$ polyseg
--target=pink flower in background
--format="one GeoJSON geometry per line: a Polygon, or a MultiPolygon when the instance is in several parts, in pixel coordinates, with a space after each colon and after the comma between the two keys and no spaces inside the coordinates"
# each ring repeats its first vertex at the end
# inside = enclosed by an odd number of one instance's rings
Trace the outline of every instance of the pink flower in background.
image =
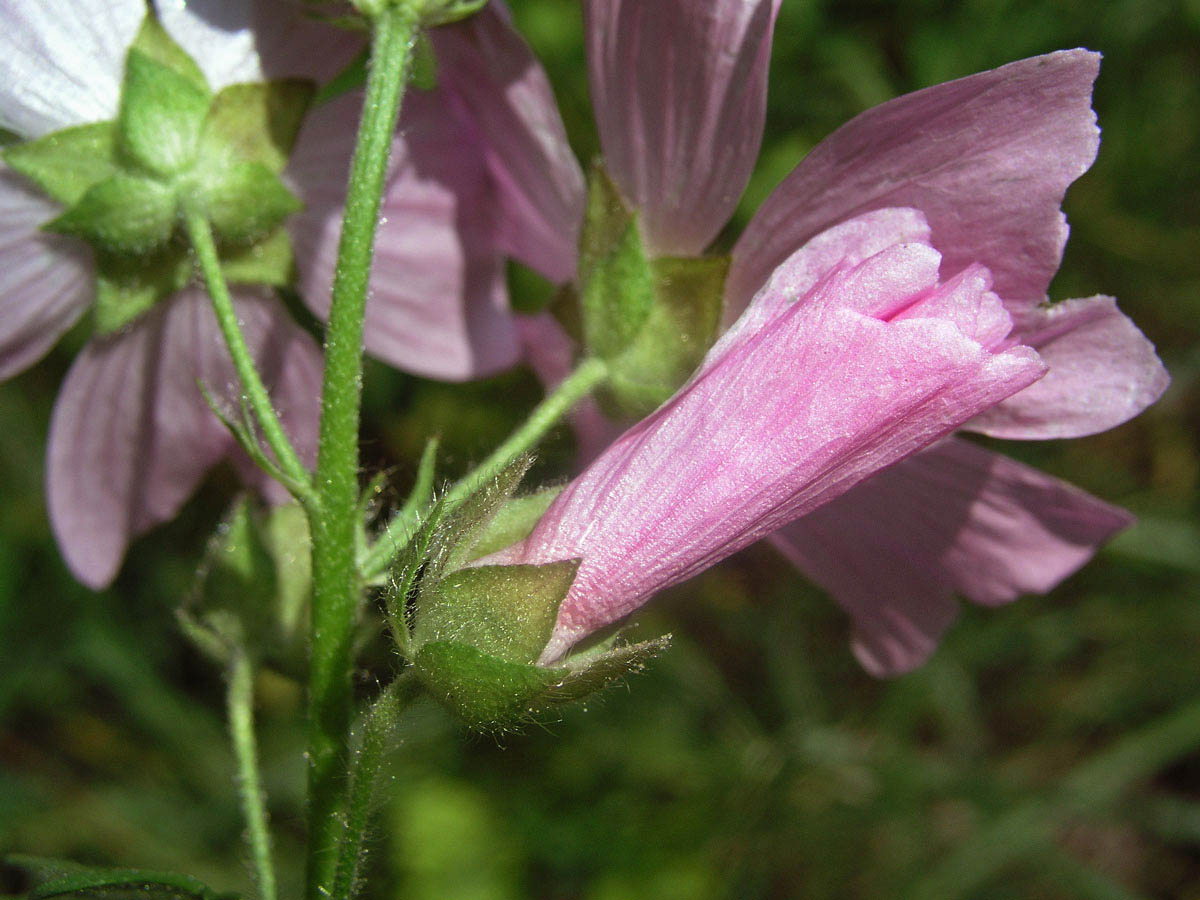
{"type": "MultiPolygon", "coordinates": [[[[1100,544],[1133,520],[1126,513],[1001,455],[951,437],[910,458],[867,455],[875,476],[804,485],[804,503],[779,503],[744,531],[721,530],[727,513],[749,514],[728,480],[794,485],[807,452],[799,446],[777,472],[761,473],[760,446],[774,447],[803,422],[824,431],[820,415],[840,413],[836,402],[769,406],[779,418],[747,428],[757,439],[742,441],[727,416],[773,397],[755,382],[734,385],[725,335],[693,382],[660,411],[622,436],[566,493],[524,548],[528,559],[584,555],[581,578],[564,607],[546,659],[557,656],[581,636],[632,611],[655,589],[685,577],[774,528],[771,541],[850,612],[856,625],[855,654],[873,674],[895,674],[922,663],[957,612],[956,592],[982,604],[1004,603],[1027,591],[1047,591],[1089,559],[1100,544]],[[713,444],[683,429],[675,412],[686,407],[709,424],[713,444]],[[711,510],[688,501],[710,473],[721,480],[711,510]],[[673,452],[689,461],[674,478],[666,461],[673,452]],[[645,555],[634,538],[649,535],[656,552],[645,555]],[[723,452],[750,458],[720,467],[723,452]],[[651,506],[643,518],[633,508],[641,501],[651,506]],[[622,533],[616,510],[632,524],[622,533]],[[665,479],[657,490],[647,475],[665,479]]],[[[901,208],[919,210],[923,233],[906,238],[937,248],[942,283],[971,276],[1001,302],[1013,329],[1007,341],[1037,350],[1046,375],[961,417],[962,408],[908,413],[922,422],[1014,439],[1075,438],[1124,423],[1159,397],[1169,380],[1151,345],[1107,296],[1044,304],[1068,234],[1061,206],[1066,187],[1094,161],[1099,138],[1089,100],[1100,56],[1075,49],[1032,58],[898,98],[867,111],[824,140],[769,197],[736,243],[726,291],[726,320],[738,335],[776,329],[780,302],[811,303],[802,290],[780,291],[782,274],[849,223],[872,211],[901,208]]],[[[778,3],[771,0],[584,1],[593,96],[607,168],[628,203],[638,210],[652,252],[697,254],[723,225],[743,191],[759,145],[769,42],[778,3]]],[[[762,339],[760,349],[804,397],[810,375],[841,382],[852,408],[868,358],[848,344],[844,356],[815,374],[809,345],[762,339]]],[[[847,261],[832,253],[827,290],[835,290],[847,261]]],[[[911,367],[875,376],[883,390],[899,375],[923,370],[915,356],[911,367]]],[[[866,439],[882,406],[856,421],[866,439]]],[[[930,366],[941,360],[939,343],[930,342],[930,366]]],[[[542,353],[544,375],[552,375],[551,354],[542,353]]],[[[593,409],[588,431],[599,431],[593,409]]]]}
{"type": "MultiPolygon", "coordinates": [[[[288,495],[244,458],[195,385],[200,378],[215,395],[237,402],[238,383],[206,299],[197,288],[168,297],[121,332],[91,340],[71,367],[54,407],[47,450],[46,487],[51,524],[68,566],[81,581],[98,589],[113,580],[131,538],[174,516],[210,467],[229,457],[247,481],[275,502],[288,495]]],[[[115,118],[125,55],[147,11],[143,0],[11,0],[0,11],[0,123],[24,138],[35,138],[71,126],[115,118]]],[[[38,230],[61,210],[0,163],[0,377],[9,378],[40,359],[95,300],[92,253],[81,243],[38,230]]],[[[313,54],[318,29],[277,16],[274,4],[213,1],[164,5],[161,18],[168,31],[197,61],[214,87],[275,76],[312,74],[311,59],[336,62],[337,53],[313,54]]],[[[321,354],[311,338],[293,323],[276,299],[264,290],[238,290],[234,298],[251,347],[300,454],[314,457],[321,354]]]]}
{"type": "MultiPolygon", "coordinates": [[[[493,3],[470,19],[429,32],[437,57],[437,88],[428,92],[412,86],[406,94],[393,147],[371,277],[364,338],[367,351],[394,366],[429,377],[456,381],[494,373],[517,363],[520,351],[516,320],[508,308],[504,258],[517,258],[556,282],[573,278],[584,197],[582,173],[569,147],[547,78],[500,5],[493,3]]],[[[339,234],[345,181],[362,97],[357,91],[314,110],[300,136],[288,172],[307,209],[292,222],[305,300],[319,316],[327,315],[339,234]]]]}

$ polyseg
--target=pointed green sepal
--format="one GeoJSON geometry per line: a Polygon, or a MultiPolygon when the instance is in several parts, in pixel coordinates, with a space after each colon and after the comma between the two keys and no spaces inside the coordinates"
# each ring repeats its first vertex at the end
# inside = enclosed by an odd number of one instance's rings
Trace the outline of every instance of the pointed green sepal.
{"type": "Polygon", "coordinates": [[[155,179],[119,173],[91,186],[75,205],[43,226],[44,230],[81,238],[100,250],[133,256],[148,254],[163,246],[173,233],[177,216],[177,202],[173,191],[155,179]]]}
{"type": "Polygon", "coordinates": [[[436,89],[438,82],[438,62],[433,45],[426,32],[420,32],[413,51],[410,80],[412,87],[427,92],[436,89]]]}
{"type": "Polygon", "coordinates": [[[288,216],[300,210],[303,204],[284,185],[280,178],[263,164],[255,162],[239,162],[220,169],[206,169],[197,173],[190,182],[189,203],[195,203],[209,221],[218,240],[226,243],[245,244],[260,239],[280,226],[288,216]]]}
{"type": "Polygon", "coordinates": [[[452,571],[465,565],[476,556],[474,548],[500,510],[514,494],[532,463],[532,457],[524,453],[490,479],[478,487],[440,526],[432,553],[436,573],[452,571]]]}
{"type": "Polygon", "coordinates": [[[91,187],[113,176],[117,171],[115,156],[115,130],[112,122],[102,122],[63,129],[38,139],[14,145],[3,151],[3,159],[11,168],[32,181],[53,200],[66,206],[74,206],[91,187]]]}
{"type": "Polygon", "coordinates": [[[97,334],[102,336],[119,330],[145,312],[161,299],[186,286],[192,275],[192,264],[185,250],[174,245],[168,245],[157,253],[142,257],[132,257],[100,251],[96,256],[96,270],[97,280],[96,301],[92,309],[93,325],[97,334]]]}
{"type": "Polygon", "coordinates": [[[196,87],[207,94],[210,89],[203,72],[193,58],[174,40],[155,16],[149,13],[143,20],[131,48],[189,81],[196,87]]]}
{"type": "Polygon", "coordinates": [[[445,576],[428,591],[423,590],[417,606],[414,639],[416,647],[435,641],[452,641],[474,647],[487,654],[514,663],[534,663],[548,642],[556,620],[559,606],[569,590],[578,568],[578,559],[544,565],[483,566],[463,569],[445,576]]]}
{"type": "Polygon", "coordinates": [[[622,646],[580,662],[571,661],[553,668],[516,663],[486,654],[474,647],[452,641],[436,641],[423,646],[415,659],[415,670],[425,689],[435,700],[470,728],[479,731],[505,731],[535,720],[538,715],[556,706],[584,699],[620,679],[643,670],[647,662],[667,648],[669,637],[653,641],[622,646]]]}
{"type": "Polygon", "coordinates": [[[471,550],[470,561],[481,558],[510,546],[526,538],[563,488],[559,486],[545,489],[520,497],[511,497],[497,510],[471,550]]]}
{"type": "Polygon", "coordinates": [[[581,239],[579,285],[561,291],[552,304],[553,311],[571,335],[580,338],[587,354],[602,357],[609,365],[610,381],[598,396],[619,416],[639,417],[655,409],[687,380],[715,339],[721,315],[723,289],[729,265],[727,257],[675,258],[651,259],[644,248],[635,213],[627,207],[601,165],[596,164],[590,176],[587,210],[581,239]]]}
{"type": "Polygon", "coordinates": [[[415,669],[423,685],[435,700],[471,728],[483,731],[502,730],[528,720],[540,709],[537,700],[547,694],[566,675],[566,671],[510,662],[484,653],[472,646],[449,641],[427,643],[416,656],[415,669]]]}
{"type": "Polygon", "coordinates": [[[367,71],[367,67],[370,56],[369,48],[365,48],[355,55],[347,65],[319,88],[312,101],[313,105],[318,106],[365,86],[367,71]]]}
{"type": "Polygon", "coordinates": [[[655,279],[643,245],[635,214],[626,207],[616,188],[601,165],[596,164],[590,174],[588,199],[580,246],[580,291],[579,296],[584,344],[590,354],[608,360],[619,356],[637,336],[653,307],[655,279]]]}
{"type": "Polygon", "coordinates": [[[475,14],[487,4],[488,0],[425,0],[421,18],[422,27],[433,27],[459,21],[475,14]]]}
{"type": "Polygon", "coordinates": [[[600,398],[616,408],[619,415],[634,418],[646,415],[667,400],[688,378],[697,367],[717,336],[722,310],[724,285],[730,262],[729,257],[702,257],[698,258],[665,258],[653,260],[651,266],[655,280],[655,302],[639,333],[622,354],[610,364],[610,381],[600,398]]]}
{"type": "Polygon", "coordinates": [[[147,171],[160,176],[174,175],[190,166],[195,159],[199,137],[211,100],[208,90],[175,69],[147,55],[134,46],[127,55],[117,124],[121,150],[147,171]]]}
{"type": "Polygon", "coordinates": [[[232,284],[258,284],[283,287],[293,284],[295,272],[294,258],[289,234],[281,227],[253,245],[221,249],[221,267],[227,281],[232,284]]]}
{"type": "Polygon", "coordinates": [[[260,163],[273,173],[283,172],[301,125],[315,93],[315,83],[301,79],[285,79],[267,82],[237,84],[224,88],[213,99],[200,135],[197,156],[200,166],[216,168],[234,161],[260,163]]]}

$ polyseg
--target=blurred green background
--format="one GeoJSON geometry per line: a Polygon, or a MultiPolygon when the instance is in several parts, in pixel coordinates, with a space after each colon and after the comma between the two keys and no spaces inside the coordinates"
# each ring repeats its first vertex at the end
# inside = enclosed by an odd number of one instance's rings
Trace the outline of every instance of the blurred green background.
{"type": "MultiPolygon", "coordinates": [[[[644,675],[542,726],[502,737],[468,737],[431,706],[413,711],[374,836],[369,896],[419,900],[785,898],[1200,898],[1200,307],[1200,4],[1197,0],[820,2],[784,0],[775,42],[766,145],[737,224],[814,143],[854,113],[903,92],[1059,47],[1088,46],[1106,54],[1095,100],[1104,134],[1099,161],[1066,198],[1073,233],[1054,297],[1112,293],[1158,346],[1175,380],[1165,400],[1130,425],[1087,440],[1004,447],[1009,452],[1137,512],[1142,522],[1050,597],[1030,597],[1001,610],[967,609],[931,664],[892,683],[872,680],[849,657],[845,617],[766,548],[752,548],[718,570],[666,596],[637,621],[640,634],[675,633],[675,648],[644,675]]],[[[0,388],[0,849],[189,872],[222,889],[250,890],[224,723],[222,679],[176,633],[171,612],[189,590],[204,542],[232,495],[233,479],[219,471],[181,519],[135,544],[117,585],[98,596],[72,583],[49,536],[42,495],[42,454],[51,402],[78,339],[70,339],[40,366],[0,388]]],[[[451,476],[505,434],[538,397],[538,383],[524,370],[464,389],[422,382],[373,366],[368,374],[367,460],[391,467],[402,489],[425,433],[442,432],[451,476]]],[[[261,737],[285,897],[298,895],[302,823],[302,689],[286,677],[267,672],[259,681],[261,737]]],[[[549,69],[581,158],[594,154],[577,4],[564,0],[511,0],[517,19],[549,69]]],[[[565,432],[548,443],[541,471],[563,471],[572,448],[565,432]]]]}

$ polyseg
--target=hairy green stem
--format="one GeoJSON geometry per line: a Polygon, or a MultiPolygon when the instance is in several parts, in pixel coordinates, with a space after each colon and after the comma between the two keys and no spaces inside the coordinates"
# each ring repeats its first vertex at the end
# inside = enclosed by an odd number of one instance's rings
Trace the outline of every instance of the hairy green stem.
{"type": "Polygon", "coordinates": [[[184,224],[195,253],[197,264],[205,280],[215,315],[242,386],[245,397],[257,420],[257,424],[288,482],[286,486],[303,501],[312,501],[311,475],[292,446],[273,406],[268,392],[260,377],[244,337],[221,267],[210,224],[201,212],[190,210],[185,213],[184,224]]]}
{"type": "Polygon", "coordinates": [[[418,691],[415,679],[409,672],[392,682],[373,703],[364,718],[361,739],[357,745],[351,766],[350,782],[344,819],[345,829],[339,849],[331,900],[349,900],[356,892],[371,809],[380,771],[399,719],[418,691]]]}
{"type": "MultiPolygon", "coordinates": [[[[535,446],[558,421],[577,403],[603,383],[608,376],[607,366],[601,359],[586,359],[536,407],[527,420],[478,466],[450,487],[443,500],[446,511],[451,510],[466,499],[482,485],[502,471],[517,456],[535,446]]],[[[368,581],[384,573],[398,553],[406,546],[417,526],[421,510],[410,509],[407,504],[388,524],[362,560],[362,577],[368,581]]]]}
{"type": "Polygon", "coordinates": [[[318,510],[312,518],[313,591],[308,742],[309,847],[307,864],[307,896],[312,900],[327,900],[335,873],[346,765],[345,748],[352,707],[352,639],[361,592],[356,555],[363,321],[370,268],[387,163],[418,26],[417,15],[405,2],[384,7],[372,20],[372,47],[362,116],[351,167],[326,336],[325,363],[316,483],[318,510]]]}
{"type": "Polygon", "coordinates": [[[236,759],[243,812],[247,825],[247,834],[253,858],[260,900],[276,900],[277,893],[264,793],[262,788],[254,727],[253,704],[254,665],[244,652],[236,650],[230,664],[227,698],[229,725],[236,759]]]}

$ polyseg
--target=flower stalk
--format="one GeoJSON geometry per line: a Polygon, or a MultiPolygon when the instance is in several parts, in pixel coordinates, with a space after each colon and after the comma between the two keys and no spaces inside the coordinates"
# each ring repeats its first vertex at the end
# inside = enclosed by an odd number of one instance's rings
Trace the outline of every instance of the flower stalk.
{"type": "Polygon", "coordinates": [[[307,507],[315,500],[310,473],[291,444],[274,408],[269,393],[258,372],[246,342],[222,270],[210,223],[201,212],[189,209],[184,212],[184,225],[195,254],[196,262],[206,282],[213,310],[241,383],[245,398],[285,480],[285,485],[307,507]]]}
{"type": "Polygon", "coordinates": [[[410,671],[398,677],[372,703],[363,720],[361,739],[355,750],[351,767],[344,820],[345,828],[338,851],[334,881],[331,896],[332,900],[349,900],[360,881],[360,871],[369,816],[381,769],[397,723],[418,692],[418,686],[410,671]]]}
{"type": "Polygon", "coordinates": [[[336,850],[343,824],[340,813],[345,782],[345,749],[352,708],[352,637],[361,591],[356,557],[357,513],[359,507],[358,442],[361,395],[363,322],[372,254],[387,164],[419,23],[418,13],[405,3],[383,7],[372,20],[372,47],[362,116],[350,173],[327,331],[316,485],[317,507],[311,519],[313,575],[308,751],[309,839],[306,892],[310,900],[329,898],[337,864],[336,850]]]}
{"type": "Polygon", "coordinates": [[[227,702],[231,736],[237,762],[239,785],[244,816],[247,824],[247,836],[251,849],[260,900],[276,900],[277,895],[275,875],[264,793],[261,785],[260,770],[254,728],[253,705],[254,664],[243,650],[237,649],[230,662],[227,702]]]}
{"type": "MultiPolygon", "coordinates": [[[[608,366],[601,359],[589,358],[584,361],[541,401],[525,422],[474,469],[450,487],[442,502],[446,512],[451,511],[490,479],[494,477],[519,455],[535,446],[557,422],[581,400],[599,387],[608,378],[608,366]]],[[[406,545],[416,529],[422,509],[405,505],[387,525],[361,563],[362,577],[369,581],[383,574],[396,556],[406,545]]]]}

